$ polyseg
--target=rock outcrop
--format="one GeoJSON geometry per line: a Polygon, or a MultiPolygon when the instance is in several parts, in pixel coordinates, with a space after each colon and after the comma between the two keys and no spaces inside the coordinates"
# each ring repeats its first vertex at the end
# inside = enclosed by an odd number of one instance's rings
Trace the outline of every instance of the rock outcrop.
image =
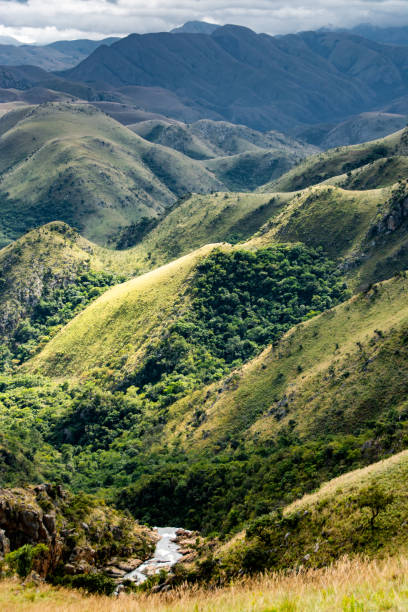
{"type": "Polygon", "coordinates": [[[99,572],[113,560],[119,566],[133,566],[135,557],[137,562],[150,556],[154,548],[156,537],[154,533],[119,512],[88,496],[82,495],[75,496],[64,491],[59,485],[43,484],[32,487],[9,489],[0,489],[0,560],[5,558],[8,553],[26,545],[45,544],[47,552],[33,561],[33,569],[40,577],[44,578],[55,572],[72,575],[99,572]]]}

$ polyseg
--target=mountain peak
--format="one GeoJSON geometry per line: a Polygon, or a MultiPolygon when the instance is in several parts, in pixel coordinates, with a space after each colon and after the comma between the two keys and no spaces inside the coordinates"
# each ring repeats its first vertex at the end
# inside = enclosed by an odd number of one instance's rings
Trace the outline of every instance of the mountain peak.
{"type": "Polygon", "coordinates": [[[171,30],[171,33],[188,33],[211,34],[221,26],[216,24],[203,21],[188,21],[183,25],[175,28],[171,30]]]}

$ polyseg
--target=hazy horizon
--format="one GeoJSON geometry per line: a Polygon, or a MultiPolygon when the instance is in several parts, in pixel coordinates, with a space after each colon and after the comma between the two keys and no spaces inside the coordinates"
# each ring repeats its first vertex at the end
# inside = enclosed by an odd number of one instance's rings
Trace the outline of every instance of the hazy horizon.
{"type": "Polygon", "coordinates": [[[320,27],[349,28],[362,23],[381,27],[408,25],[408,0],[353,0],[346,5],[338,0],[254,0],[250,2],[243,0],[230,1],[200,0],[180,0],[176,6],[171,0],[157,0],[147,9],[143,0],[68,0],[60,4],[42,0],[0,0],[0,37],[11,37],[23,43],[45,44],[56,41],[88,38],[97,40],[111,36],[125,36],[133,32],[142,33],[168,31],[189,21],[206,21],[221,25],[231,23],[248,27],[256,31],[275,35],[322,28],[320,27]]]}

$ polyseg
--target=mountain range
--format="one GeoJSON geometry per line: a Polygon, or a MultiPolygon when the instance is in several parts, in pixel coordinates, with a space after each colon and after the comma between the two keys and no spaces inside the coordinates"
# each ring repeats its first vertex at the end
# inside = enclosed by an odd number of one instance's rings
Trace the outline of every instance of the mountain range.
{"type": "Polygon", "coordinates": [[[64,102],[19,107],[0,118],[0,198],[2,209],[0,229],[3,244],[24,231],[50,221],[62,220],[80,229],[84,236],[102,244],[117,240],[119,231],[144,219],[159,219],[181,198],[193,192],[206,193],[213,191],[248,191],[278,177],[316,149],[278,133],[261,134],[244,126],[204,121],[189,126],[148,121],[125,127],[91,105],[64,102]]]}
{"type": "Polygon", "coordinates": [[[98,41],[88,40],[88,39],[68,41],[57,41],[44,46],[23,44],[10,41],[9,43],[0,39],[0,65],[6,66],[27,65],[33,65],[49,71],[56,70],[61,70],[72,67],[87,57],[100,45],[109,45],[118,40],[118,38],[111,37],[98,41]]]}
{"type": "Polygon", "coordinates": [[[205,117],[246,124],[256,129],[286,129],[294,123],[314,123],[337,120],[352,114],[373,109],[408,93],[406,70],[408,52],[406,48],[381,45],[357,36],[343,33],[309,32],[276,38],[236,26],[225,26],[216,29],[212,34],[180,34],[176,36],[167,33],[140,35],[134,34],[107,47],[101,46],[75,68],[59,73],[63,78],[86,83],[100,91],[110,91],[117,94],[136,86],[149,88],[158,87],[177,95],[181,102],[205,117]]]}
{"type": "MultiPolygon", "coordinates": [[[[21,66],[4,65],[0,69],[0,100],[38,103],[47,101],[66,100],[68,96],[97,103],[118,119],[120,113],[128,124],[137,121],[142,112],[191,123],[203,118],[240,124],[262,131],[277,130],[297,136],[323,148],[364,141],[368,137],[380,137],[401,126],[407,115],[408,82],[406,77],[408,56],[407,47],[378,43],[350,32],[321,31],[274,37],[231,25],[207,28],[207,33],[196,33],[196,26],[187,25],[178,33],[133,34],[123,39],[99,41],[66,41],[32,49],[34,54],[51,53],[65,54],[65,61],[78,64],[68,70],[50,72],[50,66],[21,66]]],[[[4,48],[0,46],[0,67],[2,48],[4,52],[4,64],[39,62],[28,55],[14,61],[12,52],[24,53],[30,51],[27,46],[4,48]]]]}
{"type": "Polygon", "coordinates": [[[188,24],[178,32],[130,36],[97,49],[72,69],[52,72],[37,66],[2,66],[0,74],[0,276],[0,601],[21,603],[21,609],[65,609],[75,586],[100,596],[77,593],[74,609],[129,609],[219,609],[279,611],[407,609],[408,441],[408,129],[406,122],[408,46],[379,43],[348,32],[308,32],[274,38],[240,27],[188,24]],[[160,536],[149,525],[182,525],[181,559],[174,567],[154,573],[154,546],[160,536]],[[152,573],[141,586],[133,584],[127,573],[138,569],[152,573]],[[116,591],[117,599],[102,599],[116,591]]]}

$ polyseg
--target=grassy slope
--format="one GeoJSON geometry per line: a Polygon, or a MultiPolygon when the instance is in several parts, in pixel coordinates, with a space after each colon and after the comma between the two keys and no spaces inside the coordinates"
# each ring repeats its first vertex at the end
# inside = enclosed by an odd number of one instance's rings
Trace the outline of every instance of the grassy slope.
{"type": "Polygon", "coordinates": [[[0,250],[0,260],[3,272],[2,301],[4,301],[5,287],[15,289],[27,281],[35,291],[33,276],[48,268],[54,270],[57,277],[62,268],[70,269],[72,259],[88,263],[94,271],[108,270],[118,274],[135,275],[146,272],[171,260],[185,255],[206,244],[216,242],[234,242],[246,240],[268,220],[280,212],[289,198],[288,194],[234,194],[222,192],[217,194],[201,195],[195,194],[182,201],[167,214],[151,232],[135,247],[125,250],[117,250],[101,247],[81,237],[63,222],[53,222],[29,232],[13,243],[0,250]],[[31,266],[34,259],[36,264],[31,266]]]}
{"type": "MultiPolygon", "coordinates": [[[[283,512],[283,519],[278,519],[273,514],[266,515],[258,521],[273,539],[267,545],[275,547],[275,567],[283,568],[301,565],[305,568],[327,566],[345,555],[355,556],[362,553],[371,558],[383,558],[390,554],[405,554],[408,547],[408,537],[407,530],[403,528],[408,518],[408,506],[406,492],[406,482],[408,475],[408,452],[404,451],[388,459],[348,473],[326,483],[316,492],[306,496],[286,507],[283,512]],[[380,510],[371,528],[370,522],[371,510],[364,504],[363,497],[367,490],[381,491],[393,494],[380,510]]],[[[220,555],[227,566],[241,563],[246,546],[259,546],[266,535],[261,536],[261,541],[256,539],[260,532],[250,528],[246,534],[242,533],[220,551],[220,555]]]]}
{"type": "Polygon", "coordinates": [[[3,333],[10,333],[24,313],[40,300],[45,288],[64,286],[74,281],[80,268],[84,267],[95,270],[100,270],[103,266],[93,254],[93,248],[90,243],[81,237],[68,226],[60,222],[54,222],[28,233],[18,240],[0,251],[1,284],[0,289],[0,328],[3,333]]]}
{"type": "Polygon", "coordinates": [[[148,120],[131,126],[134,131],[149,141],[172,147],[194,158],[203,159],[224,156],[232,156],[251,151],[255,152],[269,149],[278,150],[290,156],[301,158],[316,152],[316,147],[301,142],[278,132],[259,132],[246,126],[233,124],[223,121],[201,120],[191,124],[186,124],[169,120],[148,120]]]}
{"type": "Polygon", "coordinates": [[[121,612],[125,609],[130,612],[212,612],[219,610],[226,612],[268,612],[355,612],[367,609],[373,612],[388,610],[404,612],[408,605],[408,560],[402,556],[379,562],[369,562],[357,559],[352,561],[345,559],[332,567],[319,570],[311,570],[286,576],[276,573],[249,580],[235,581],[228,587],[210,591],[203,589],[167,592],[163,595],[123,595],[119,598],[85,595],[79,591],[54,588],[48,585],[33,586],[21,586],[11,579],[0,582],[0,603],[4,612],[53,612],[65,610],[72,612],[121,612]]]}
{"type": "Polygon", "coordinates": [[[121,356],[123,365],[138,359],[154,335],[158,334],[162,325],[176,312],[182,307],[184,285],[195,266],[202,257],[211,251],[214,245],[209,245],[184,257],[144,275],[112,288],[66,326],[28,366],[31,371],[46,373],[51,376],[68,376],[79,375],[94,367],[105,365],[121,356]]]}
{"type": "Polygon", "coordinates": [[[290,197],[286,194],[257,194],[220,192],[212,195],[201,195],[195,194],[182,201],[170,212],[135,247],[120,252],[96,247],[95,251],[106,267],[118,272],[144,272],[190,252],[206,244],[216,242],[235,242],[247,239],[267,221],[280,212],[290,197]]]}
{"type": "MultiPolygon", "coordinates": [[[[341,147],[310,157],[277,180],[261,187],[260,191],[295,191],[324,181],[361,167],[382,158],[398,155],[406,156],[408,151],[408,130],[404,129],[382,139],[358,145],[346,147],[341,147]]],[[[380,174],[374,174],[369,188],[374,188],[383,184],[383,179],[380,174]]],[[[394,182],[399,178],[395,177],[394,182]]]]}
{"type": "Polygon", "coordinates": [[[288,156],[284,152],[277,150],[260,150],[256,151],[250,151],[226,157],[220,157],[206,161],[204,165],[210,171],[231,190],[246,190],[250,191],[286,173],[294,164],[299,158],[288,156]]]}
{"type": "Polygon", "coordinates": [[[397,155],[392,157],[382,158],[354,170],[349,174],[343,174],[326,180],[323,184],[335,185],[348,190],[369,190],[373,188],[381,188],[392,185],[399,180],[407,177],[408,169],[408,156],[397,155]]]}
{"type": "Polygon", "coordinates": [[[163,120],[152,120],[143,121],[127,126],[142,137],[152,142],[173,148],[194,159],[208,159],[214,157],[214,147],[204,141],[191,132],[186,125],[180,122],[171,123],[163,120]]]}
{"type": "MultiPolygon", "coordinates": [[[[145,216],[154,216],[176,201],[178,197],[193,191],[206,192],[223,187],[221,183],[198,163],[174,151],[145,141],[129,130],[92,107],[84,105],[48,104],[32,109],[28,114],[23,110],[14,111],[9,129],[2,134],[0,141],[0,172],[2,176],[0,191],[3,213],[3,242],[24,230],[58,218],[78,227],[85,236],[103,244],[114,229],[145,216]]],[[[8,120],[4,116],[2,124],[8,120]]]]}
{"type": "Polygon", "coordinates": [[[399,271],[408,268],[407,239],[406,235],[407,225],[403,203],[408,194],[405,182],[394,186],[364,191],[353,191],[330,185],[320,185],[303,190],[290,199],[288,204],[282,212],[265,225],[247,245],[256,247],[276,242],[293,242],[300,241],[313,247],[322,246],[329,256],[339,261],[351,287],[358,290],[371,283],[391,277],[399,271]],[[393,216],[399,221],[394,225],[383,222],[393,216]],[[393,211],[397,209],[404,211],[396,216],[393,211]]]}
{"type": "MultiPolygon", "coordinates": [[[[163,435],[164,439],[182,440],[191,453],[211,452],[230,436],[244,436],[249,444],[254,440],[273,438],[280,427],[291,419],[296,420],[296,432],[312,439],[321,426],[337,428],[335,408],[341,410],[345,429],[352,426],[358,416],[358,409],[369,397],[372,413],[376,414],[386,407],[397,407],[403,400],[404,390],[400,388],[401,370],[405,371],[404,354],[391,360],[387,352],[375,361],[379,340],[374,330],[380,329],[386,336],[392,328],[403,331],[408,322],[408,308],[406,303],[407,279],[396,278],[382,284],[376,293],[358,295],[342,305],[292,329],[275,348],[271,347],[227,379],[181,400],[172,407],[170,421],[163,435]],[[198,427],[189,419],[196,406],[205,412],[206,416],[198,427]],[[276,410],[283,399],[283,406],[290,406],[283,419],[276,419],[276,410]],[[362,371],[365,362],[362,358],[367,353],[374,364],[362,371]],[[336,376],[330,374],[333,368],[340,373],[336,376]],[[356,345],[359,341],[364,346],[364,351],[356,345]],[[346,370],[348,374],[343,380],[342,375],[346,370]],[[374,337],[374,344],[368,344],[374,337]],[[334,383],[331,388],[327,381],[334,383]]],[[[398,351],[403,345],[403,338],[395,341],[398,351]]]]}
{"type": "Polygon", "coordinates": [[[333,259],[343,257],[351,253],[362,239],[375,219],[381,205],[390,197],[390,190],[373,190],[361,192],[349,191],[330,186],[316,186],[304,190],[295,195],[279,216],[271,220],[251,242],[253,245],[266,244],[271,241],[290,242],[300,241],[315,247],[322,246],[333,259]]]}
{"type": "Polygon", "coordinates": [[[315,152],[315,148],[304,144],[276,132],[261,133],[244,126],[208,120],[199,121],[190,125],[154,120],[150,120],[131,126],[134,131],[147,140],[173,148],[194,159],[208,160],[202,164],[230,189],[248,191],[277,178],[286,172],[303,158],[315,152]]]}

